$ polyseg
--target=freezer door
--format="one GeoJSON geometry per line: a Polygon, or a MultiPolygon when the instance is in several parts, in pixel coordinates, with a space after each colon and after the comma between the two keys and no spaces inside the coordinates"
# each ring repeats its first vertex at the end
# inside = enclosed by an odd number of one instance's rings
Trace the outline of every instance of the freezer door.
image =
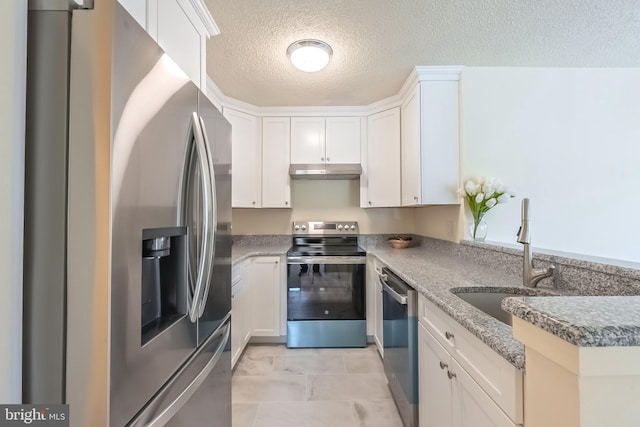
{"type": "Polygon", "coordinates": [[[200,118],[202,131],[208,150],[211,169],[212,186],[215,190],[215,216],[216,221],[215,230],[215,253],[210,281],[203,296],[201,315],[198,321],[198,342],[202,343],[220,325],[231,309],[231,170],[231,125],[205,96],[199,91],[198,96],[199,100],[198,111],[200,118]]]}
{"type": "Polygon", "coordinates": [[[110,426],[124,426],[157,392],[194,352],[197,346],[197,325],[189,317],[189,287],[187,277],[188,244],[187,227],[178,222],[178,201],[185,152],[194,139],[191,121],[197,109],[197,89],[138,24],[117,4],[114,22],[112,95],[111,198],[111,301],[110,426]]]}
{"type": "Polygon", "coordinates": [[[198,351],[171,379],[148,404],[127,426],[132,427],[148,427],[171,426],[179,427],[190,426],[231,427],[231,362],[230,339],[230,321],[228,316],[225,323],[219,328],[206,340],[198,351]]]}

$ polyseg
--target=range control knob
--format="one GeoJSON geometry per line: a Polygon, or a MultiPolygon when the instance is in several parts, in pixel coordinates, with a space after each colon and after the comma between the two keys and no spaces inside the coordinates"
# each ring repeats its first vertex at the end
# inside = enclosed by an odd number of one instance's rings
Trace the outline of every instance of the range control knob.
{"type": "Polygon", "coordinates": [[[341,224],[337,226],[338,230],[343,230],[343,224],[342,226],[341,224]]]}
{"type": "Polygon", "coordinates": [[[295,230],[299,230],[300,229],[300,225],[296,224],[294,227],[295,230]]]}
{"type": "Polygon", "coordinates": [[[306,225],[302,225],[301,227],[302,231],[306,231],[307,228],[306,225]]]}
{"type": "Polygon", "coordinates": [[[351,225],[350,228],[353,232],[356,228],[356,226],[355,225],[351,225]]]}

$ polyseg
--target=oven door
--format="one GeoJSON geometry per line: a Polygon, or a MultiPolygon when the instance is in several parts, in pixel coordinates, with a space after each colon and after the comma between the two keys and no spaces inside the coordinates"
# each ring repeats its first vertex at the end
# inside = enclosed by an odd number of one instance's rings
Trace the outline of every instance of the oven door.
{"type": "Polygon", "coordinates": [[[289,256],[287,260],[287,343],[289,347],[366,347],[365,286],[365,270],[366,258],[362,256],[329,256],[297,257],[289,256]]]}

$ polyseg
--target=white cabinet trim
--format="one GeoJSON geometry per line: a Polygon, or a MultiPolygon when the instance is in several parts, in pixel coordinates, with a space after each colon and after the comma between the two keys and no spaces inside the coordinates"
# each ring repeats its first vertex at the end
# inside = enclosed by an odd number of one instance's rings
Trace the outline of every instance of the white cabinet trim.
{"type": "Polygon", "coordinates": [[[214,36],[219,35],[221,32],[219,28],[213,18],[208,9],[202,0],[189,0],[199,19],[202,23],[206,30],[206,34],[207,38],[214,36]]]}

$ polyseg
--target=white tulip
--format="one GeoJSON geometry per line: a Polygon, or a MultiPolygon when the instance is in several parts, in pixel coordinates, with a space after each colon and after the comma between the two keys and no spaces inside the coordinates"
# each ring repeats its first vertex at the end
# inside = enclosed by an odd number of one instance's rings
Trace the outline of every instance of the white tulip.
{"type": "Polygon", "coordinates": [[[477,194],[478,190],[478,185],[474,182],[470,180],[465,183],[465,189],[466,193],[472,196],[477,194]]]}
{"type": "Polygon", "coordinates": [[[481,192],[477,194],[475,198],[476,203],[481,203],[484,199],[484,194],[481,192]]]}
{"type": "Polygon", "coordinates": [[[501,203],[506,203],[510,200],[511,196],[509,194],[505,193],[503,193],[497,198],[497,202],[503,204],[501,203]]]}
{"type": "Polygon", "coordinates": [[[497,202],[495,198],[491,198],[486,201],[486,206],[489,208],[491,208],[495,206],[497,202]]]}
{"type": "Polygon", "coordinates": [[[484,187],[483,185],[483,191],[485,194],[485,198],[490,198],[494,193],[494,188],[485,185],[484,187]]]}

